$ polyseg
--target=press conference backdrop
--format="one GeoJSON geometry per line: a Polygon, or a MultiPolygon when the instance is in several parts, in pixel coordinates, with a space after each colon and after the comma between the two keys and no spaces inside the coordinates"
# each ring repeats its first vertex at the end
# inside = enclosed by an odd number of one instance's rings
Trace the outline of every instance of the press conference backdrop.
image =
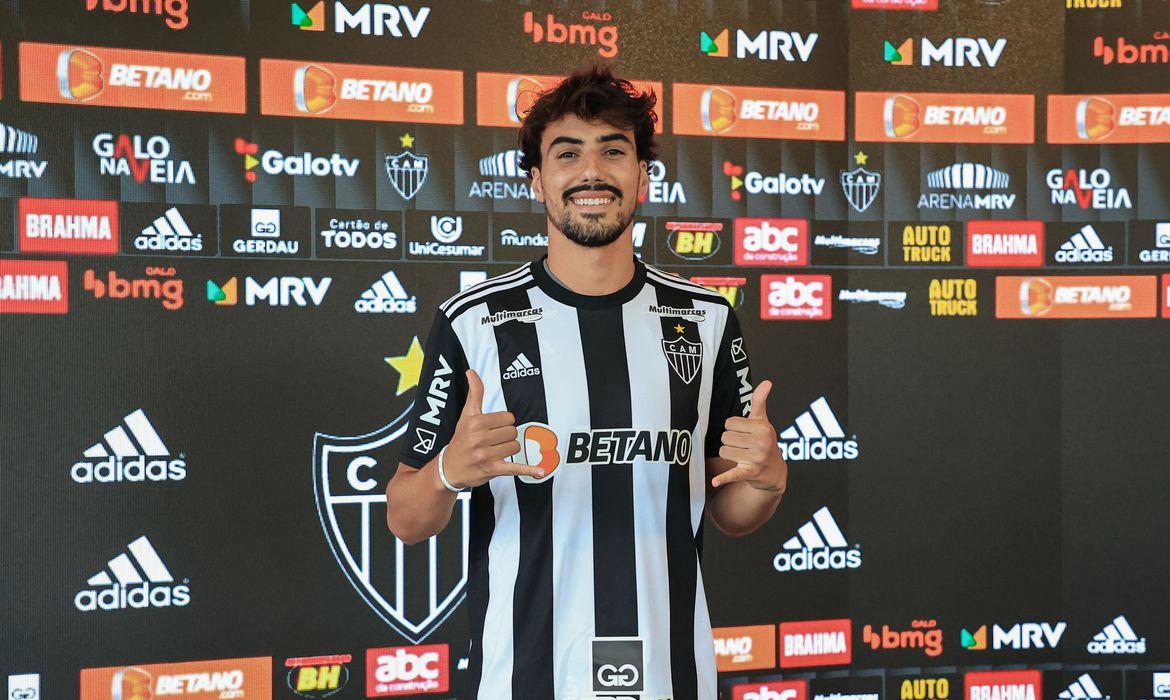
{"type": "Polygon", "coordinates": [[[130,0],[0,0],[0,453],[3,583],[0,658],[10,700],[58,699],[456,696],[463,681],[468,633],[464,612],[466,501],[458,502],[450,527],[428,543],[405,548],[386,531],[384,488],[395,469],[434,307],[461,288],[541,255],[547,240],[543,210],[516,164],[516,125],[533,95],[588,59],[603,58],[658,98],[660,156],[633,230],[641,259],[726,294],[742,321],[755,377],[776,382],[767,410],[790,466],[789,490],[772,521],[741,540],[705,527],[703,565],[725,698],[756,700],[1145,700],[1170,697],[1170,555],[1166,519],[1170,456],[1170,4],[1163,0],[905,0],[580,3],[130,0]]]}

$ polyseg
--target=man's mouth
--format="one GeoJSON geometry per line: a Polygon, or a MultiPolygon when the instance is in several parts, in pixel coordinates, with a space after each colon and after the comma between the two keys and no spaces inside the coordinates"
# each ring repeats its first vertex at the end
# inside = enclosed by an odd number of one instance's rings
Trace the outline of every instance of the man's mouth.
{"type": "Polygon", "coordinates": [[[582,191],[569,196],[569,201],[576,207],[587,211],[592,210],[602,210],[614,202],[617,198],[612,193],[604,191],[582,191]]]}

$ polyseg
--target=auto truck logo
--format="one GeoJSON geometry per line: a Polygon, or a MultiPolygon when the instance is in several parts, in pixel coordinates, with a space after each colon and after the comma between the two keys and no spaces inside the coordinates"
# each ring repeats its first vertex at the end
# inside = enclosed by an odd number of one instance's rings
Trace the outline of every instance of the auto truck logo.
{"type": "Polygon", "coordinates": [[[385,479],[377,480],[378,475],[386,475],[388,465],[397,464],[399,441],[407,431],[410,406],[400,415],[381,429],[359,436],[340,436],[318,433],[314,434],[313,471],[314,489],[319,519],[334,557],[354,589],[385,623],[415,644],[430,636],[461,603],[465,594],[469,540],[469,494],[461,494],[450,525],[430,540],[428,547],[411,549],[408,556],[405,545],[386,529],[385,479]],[[427,594],[412,595],[408,588],[417,585],[427,586],[427,594]]]}

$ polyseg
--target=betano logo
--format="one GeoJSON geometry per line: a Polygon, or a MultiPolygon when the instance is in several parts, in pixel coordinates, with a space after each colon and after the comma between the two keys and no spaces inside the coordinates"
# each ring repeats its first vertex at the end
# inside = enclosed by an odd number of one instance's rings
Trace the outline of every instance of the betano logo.
{"type": "Polygon", "coordinates": [[[914,38],[908,38],[896,46],[888,41],[884,41],[883,54],[884,61],[895,66],[905,66],[920,65],[926,67],[937,65],[941,66],[966,68],[995,67],[1001,58],[1007,42],[1006,38],[998,38],[992,41],[982,37],[949,37],[937,43],[924,36],[920,41],[919,61],[915,61],[914,38]]]}
{"type": "Polygon", "coordinates": [[[740,86],[675,83],[673,87],[674,133],[684,135],[762,138],[779,138],[840,141],[844,139],[844,93],[836,91],[806,90],[740,86]]]}
{"type": "Polygon", "coordinates": [[[1033,143],[1034,96],[1015,94],[857,92],[855,140],[870,142],[908,141],[927,143],[1033,143]]]}
{"type": "Polygon", "coordinates": [[[548,12],[543,25],[532,11],[525,11],[523,18],[523,28],[525,33],[531,35],[534,44],[545,42],[556,44],[575,44],[597,46],[598,55],[607,58],[613,58],[618,52],[618,28],[616,24],[597,24],[612,21],[611,12],[581,12],[582,19],[590,24],[563,23],[557,20],[554,14],[548,12]]]}
{"type": "Polygon", "coordinates": [[[1048,95],[1048,142],[1056,144],[1066,144],[1090,142],[1105,143],[1170,143],[1170,93],[1143,94],[1075,95],[1048,95]]]}
{"type": "MultiPolygon", "coordinates": [[[[483,126],[518,128],[526,114],[538,97],[540,93],[560,83],[566,76],[558,75],[476,72],[476,125],[483,126]]],[[[660,100],[665,93],[662,82],[630,79],[638,93],[653,92],[660,99],[655,111],[660,118],[654,122],[655,133],[662,133],[664,103],[660,100]]]]}
{"type": "Polygon", "coordinates": [[[776,665],[776,628],[772,625],[749,626],[714,628],[713,632],[717,671],[724,672],[749,670],[770,669],[776,665]]]}
{"type": "MultiPolygon", "coordinates": [[[[736,58],[741,59],[752,57],[763,60],[794,62],[808,62],[819,36],[816,32],[807,34],[778,30],[767,30],[758,32],[754,36],[741,29],[736,29],[736,58]]],[[[729,29],[724,29],[713,37],[705,31],[700,33],[700,51],[705,55],[712,57],[729,57],[729,29]]]]}
{"type": "Polygon", "coordinates": [[[46,313],[63,314],[68,312],[68,271],[65,261],[45,261],[0,259],[0,313],[46,313]]]}
{"type": "Polygon", "coordinates": [[[415,295],[409,295],[393,270],[386,272],[366,290],[361,295],[354,303],[354,309],[359,313],[415,313],[417,309],[417,301],[415,295]]]}
{"type": "Polygon", "coordinates": [[[32,155],[37,152],[39,145],[39,138],[33,133],[0,123],[0,159],[0,176],[12,178],[37,179],[43,175],[47,168],[47,161],[24,158],[9,158],[10,155],[32,155]]]}
{"type": "Polygon", "coordinates": [[[142,409],[137,409],[124,417],[123,422],[105,433],[101,439],[83,452],[83,459],[73,464],[70,470],[71,478],[78,483],[102,483],[180,481],[187,477],[187,464],[185,456],[181,451],[177,456],[167,447],[142,409]]]}
{"type": "MultiPolygon", "coordinates": [[[[429,16],[430,8],[425,6],[416,10],[404,4],[374,3],[364,2],[354,10],[350,10],[343,1],[339,0],[333,3],[334,12],[333,33],[343,34],[354,30],[364,35],[418,38],[429,16]]],[[[296,2],[290,3],[290,21],[293,26],[303,31],[323,32],[326,28],[325,11],[326,0],[319,0],[314,4],[304,3],[304,7],[296,2]]]]}
{"type": "Polygon", "coordinates": [[[773,566],[779,572],[839,571],[859,568],[862,563],[862,555],[859,544],[850,545],[828,508],[824,505],[814,513],[812,519],[798,528],[797,533],[783,544],[782,551],[773,557],[773,566]]]}
{"type": "Polygon", "coordinates": [[[1090,640],[1086,646],[1087,651],[1092,654],[1145,654],[1147,650],[1146,638],[1138,636],[1124,615],[1119,615],[1108,624],[1090,640]]]}
{"type": "Polygon", "coordinates": [[[780,668],[788,668],[843,664],[851,663],[851,619],[835,619],[796,622],[781,622],[779,626],[780,652],[780,668]]]}
{"type": "Polygon", "coordinates": [[[99,8],[104,11],[119,14],[126,12],[133,14],[151,14],[161,16],[165,15],[165,25],[172,30],[182,30],[188,26],[188,0],[85,0],[86,10],[91,12],[99,8]]]}
{"type": "Polygon", "coordinates": [[[778,443],[785,461],[853,460],[859,457],[859,445],[855,435],[848,437],[829,405],[826,397],[822,396],[810,403],[809,409],[797,416],[792,425],[780,432],[778,443]]]}
{"type": "Polygon", "coordinates": [[[127,546],[128,554],[124,551],[108,561],[108,570],[102,570],[87,579],[88,588],[79,591],[74,598],[75,607],[83,612],[172,607],[186,606],[191,600],[188,579],[178,584],[147,537],[143,534],[127,546]]]}
{"type": "Polygon", "coordinates": [[[1156,276],[1113,276],[1021,277],[996,277],[996,318],[1152,318],[1156,316],[1157,296],[1157,280],[1156,276]]]}
{"type": "Polygon", "coordinates": [[[217,699],[252,700],[272,697],[271,684],[272,679],[271,656],[161,664],[137,664],[131,667],[114,667],[80,670],[80,700],[146,700],[168,697],[205,700],[217,699]]]}

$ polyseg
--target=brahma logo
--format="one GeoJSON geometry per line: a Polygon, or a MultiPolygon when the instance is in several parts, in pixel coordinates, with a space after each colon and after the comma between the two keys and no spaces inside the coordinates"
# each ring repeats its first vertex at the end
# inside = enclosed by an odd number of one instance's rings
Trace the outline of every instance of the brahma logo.
{"type": "Polygon", "coordinates": [[[21,97],[25,101],[243,114],[245,110],[245,58],[239,57],[60,45],[25,42],[20,44],[20,63],[27,68],[21,71],[21,97]]]}
{"type": "Polygon", "coordinates": [[[1044,224],[1040,221],[985,221],[969,220],[966,229],[966,264],[971,267],[1041,267],[1044,261],[1044,224]]]}
{"type": "Polygon", "coordinates": [[[780,668],[792,668],[828,665],[849,664],[851,660],[851,619],[834,619],[796,622],[781,622],[779,626],[780,654],[780,668]]]}
{"type": "Polygon", "coordinates": [[[680,258],[691,261],[704,260],[711,257],[717,253],[722,243],[719,234],[723,228],[723,224],[718,222],[688,222],[668,221],[664,224],[667,231],[667,244],[670,251],[680,258]]]}
{"type": "Polygon", "coordinates": [[[675,83],[673,87],[674,133],[684,135],[827,140],[839,141],[844,139],[844,93],[835,91],[805,90],[740,86],[675,83]]]}
{"type": "Polygon", "coordinates": [[[322,118],[448,124],[463,124],[463,87],[461,71],[321,62],[308,63],[276,59],[261,59],[261,113],[282,116],[309,116],[322,118]]]}
{"type": "Polygon", "coordinates": [[[100,8],[102,11],[120,14],[124,12],[143,14],[165,15],[165,25],[171,30],[182,30],[188,26],[188,0],[85,0],[85,7],[87,11],[93,11],[100,8]]]}
{"type": "Polygon", "coordinates": [[[920,65],[926,67],[937,65],[948,67],[994,68],[998,63],[1007,44],[1006,38],[996,38],[994,42],[982,37],[949,37],[937,43],[924,36],[920,41],[919,62],[914,59],[914,39],[910,37],[896,46],[888,41],[884,41],[883,54],[884,61],[895,66],[905,66],[920,65]]]}
{"type": "Polygon", "coordinates": [[[1156,316],[1157,292],[1155,276],[1122,276],[1028,277],[996,277],[996,318],[1152,318],[1156,316]]]}
{"type": "Polygon", "coordinates": [[[335,694],[347,685],[350,675],[348,664],[352,659],[351,654],[340,654],[308,657],[287,658],[284,665],[289,669],[286,675],[286,683],[289,689],[301,697],[312,698],[322,698],[335,694]]]}
{"type": "Polygon", "coordinates": [[[80,673],[80,700],[108,700],[112,698],[126,700],[147,700],[151,698],[180,697],[186,700],[266,700],[272,697],[272,670],[270,657],[254,657],[164,664],[137,664],[131,667],[114,667],[82,669],[80,673]]]}
{"type": "Polygon", "coordinates": [[[782,551],[774,556],[773,565],[778,572],[841,571],[859,568],[863,562],[859,545],[850,545],[827,506],[817,510],[811,519],[798,528],[797,534],[784,542],[782,551]]]}
{"type": "Polygon", "coordinates": [[[976,316],[978,312],[977,281],[971,278],[937,278],[930,281],[928,296],[932,316],[976,316]]]}
{"type": "Polygon", "coordinates": [[[938,0],[852,0],[851,7],[855,9],[900,10],[916,10],[920,11],[931,10],[936,10],[938,7],[938,0]]]}
{"type": "MultiPolygon", "coordinates": [[[[762,60],[794,62],[808,62],[819,36],[816,32],[805,34],[780,30],[760,31],[753,36],[741,29],[736,29],[736,58],[741,59],[752,57],[762,60]]],[[[728,49],[729,29],[724,29],[713,36],[703,31],[700,35],[700,51],[705,55],[712,57],[727,57],[729,53],[728,49]]]]}
{"type": "Polygon", "coordinates": [[[717,672],[725,672],[770,669],[776,666],[776,629],[774,625],[713,628],[717,672]]]}
{"type": "Polygon", "coordinates": [[[9,158],[8,155],[33,155],[38,151],[39,139],[35,134],[0,123],[0,157],[4,158],[0,163],[0,176],[12,178],[33,179],[38,179],[44,174],[47,168],[47,161],[22,158],[9,158]]]}
{"type": "Polygon", "coordinates": [[[864,626],[862,632],[864,644],[869,644],[872,650],[909,649],[920,649],[929,657],[938,657],[943,652],[943,633],[936,621],[932,620],[912,620],[911,630],[897,631],[883,624],[880,631],[876,631],[868,624],[864,626]]]}
{"type": "Polygon", "coordinates": [[[1048,95],[1048,142],[1056,144],[1081,143],[1164,143],[1170,141],[1170,93],[1143,94],[1075,95],[1048,95]]]}
{"type": "Polygon", "coordinates": [[[928,143],[1033,143],[1034,97],[1030,95],[1004,94],[978,94],[857,92],[856,97],[856,140],[870,142],[906,141],[928,143]]]}
{"type": "MultiPolygon", "coordinates": [[[[1104,65],[1109,65],[1115,62],[1121,65],[1170,63],[1170,44],[1165,43],[1151,44],[1134,44],[1127,42],[1126,37],[1117,37],[1115,46],[1108,46],[1104,37],[1098,36],[1094,39],[1093,48],[1094,57],[1099,58],[1104,65]]],[[[1170,39],[1170,35],[1165,32],[1157,32],[1154,37],[1164,42],[1170,39]]]]}
{"type": "Polygon", "coordinates": [[[95,255],[115,255],[119,249],[118,206],[117,201],[21,198],[18,203],[18,217],[20,224],[20,251],[28,253],[65,253],[95,255]]]}
{"type": "Polygon", "coordinates": [[[63,314],[68,312],[68,277],[67,266],[64,261],[37,261],[0,259],[0,313],[42,313],[63,314]]]}
{"type": "Polygon", "coordinates": [[[807,680],[796,680],[794,681],[771,681],[764,683],[739,684],[732,686],[732,700],[807,700],[807,680]]]}
{"type": "Polygon", "coordinates": [[[965,700],[1041,700],[1042,676],[1040,670],[1023,670],[1019,671],[996,671],[968,672],[965,676],[965,700]]]}
{"type": "Polygon", "coordinates": [[[190,590],[187,578],[178,584],[149,540],[144,534],[127,545],[128,553],[122,552],[109,560],[106,570],[100,571],[87,579],[87,584],[92,587],[79,591],[74,598],[75,607],[81,612],[105,611],[186,606],[190,601],[190,590]]]}
{"type": "MultiPolygon", "coordinates": [[[[430,8],[424,6],[416,10],[404,4],[364,3],[354,10],[350,10],[343,1],[333,2],[334,12],[333,33],[344,34],[354,30],[363,35],[418,38],[430,13],[430,8]]],[[[290,19],[292,26],[304,31],[324,32],[326,27],[325,14],[325,0],[320,0],[312,5],[305,4],[306,9],[296,2],[290,4],[290,19]]]]}
{"type": "Polygon", "coordinates": [[[449,691],[449,648],[447,644],[424,645],[368,649],[366,654],[367,666],[366,697],[372,697],[440,693],[449,691]]]}
{"type": "Polygon", "coordinates": [[[1050,169],[1046,175],[1046,183],[1051,191],[1051,204],[1062,206],[1076,206],[1083,210],[1106,210],[1131,209],[1133,205],[1127,187],[1113,187],[1113,178],[1111,172],[1104,168],[1097,168],[1090,171],[1084,169],[1072,170],[1050,169]]]}
{"type": "Polygon", "coordinates": [[[184,283],[182,279],[175,277],[176,272],[173,267],[146,267],[143,277],[121,278],[115,270],[108,270],[104,279],[99,279],[94,269],[87,269],[83,276],[84,290],[92,292],[94,299],[108,298],[112,300],[140,299],[159,300],[163,308],[172,311],[182,308],[184,302],[183,295],[184,283]]]}
{"type": "Polygon", "coordinates": [[[828,275],[761,275],[761,318],[768,320],[829,320],[832,315],[832,277],[828,275]]]}
{"type": "Polygon", "coordinates": [[[613,58],[618,52],[618,28],[616,24],[604,24],[612,21],[612,13],[583,11],[580,18],[591,24],[562,23],[551,13],[547,13],[543,25],[532,11],[525,11],[523,18],[523,31],[531,36],[534,44],[545,42],[556,44],[565,44],[597,46],[598,54],[606,58],[613,58]]]}
{"type": "Polygon", "coordinates": [[[808,221],[803,219],[738,218],[735,221],[735,239],[734,262],[738,265],[802,266],[809,264],[808,221]]]}

